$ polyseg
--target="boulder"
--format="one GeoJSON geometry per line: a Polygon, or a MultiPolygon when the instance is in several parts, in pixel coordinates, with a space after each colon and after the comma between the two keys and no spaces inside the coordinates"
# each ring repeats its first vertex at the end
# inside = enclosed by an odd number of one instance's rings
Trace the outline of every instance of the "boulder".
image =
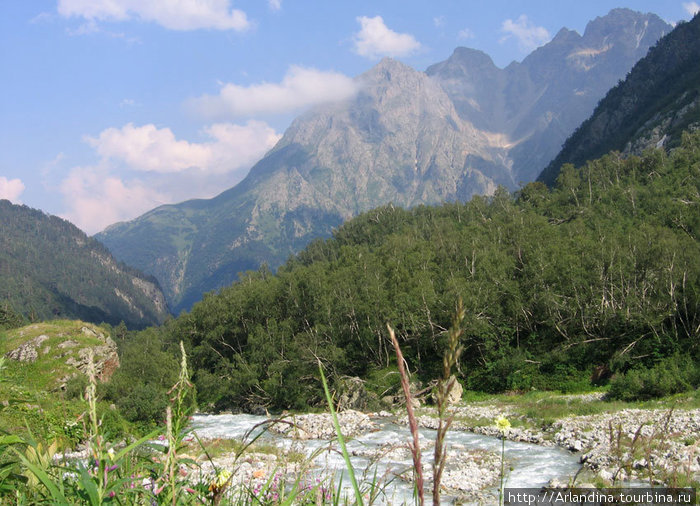
{"type": "MultiPolygon", "coordinates": [[[[460,382],[456,378],[453,374],[448,380],[453,382],[453,385],[449,392],[447,396],[447,406],[454,406],[460,402],[463,394],[464,389],[460,382]]],[[[437,386],[433,391],[431,396],[433,404],[437,404],[437,400],[436,396],[437,386]]]]}
{"type": "Polygon", "coordinates": [[[379,406],[379,401],[376,394],[367,391],[364,381],[358,377],[344,377],[340,379],[338,386],[339,394],[338,407],[338,411],[349,410],[365,411],[375,409],[379,406]]]}
{"type": "Polygon", "coordinates": [[[42,334],[29,341],[26,342],[17,348],[8,352],[5,356],[10,359],[22,362],[34,362],[38,357],[38,349],[44,341],[50,338],[46,335],[42,334]]]}

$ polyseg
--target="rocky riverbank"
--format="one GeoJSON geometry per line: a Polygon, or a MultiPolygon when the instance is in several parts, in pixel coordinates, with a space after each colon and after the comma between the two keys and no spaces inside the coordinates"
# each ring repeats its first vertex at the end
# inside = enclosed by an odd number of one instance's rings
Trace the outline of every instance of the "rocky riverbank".
{"type": "MultiPolygon", "coordinates": [[[[541,427],[529,422],[517,404],[477,403],[452,406],[451,412],[455,417],[451,430],[498,437],[502,435],[493,420],[503,415],[518,425],[505,431],[506,440],[533,443],[543,447],[561,447],[578,456],[587,471],[576,480],[577,485],[589,483],[619,486],[632,480],[642,484],[650,480],[656,484],[681,485],[700,479],[700,410],[625,409],[614,413],[563,417],[541,427]]],[[[287,442],[273,451],[250,449],[236,460],[233,452],[216,457],[210,463],[200,456],[195,459],[202,464],[198,472],[204,481],[216,479],[215,469],[226,469],[233,472],[232,483],[262,489],[271,484],[271,479],[293,481],[300,477],[310,491],[322,485],[325,494],[336,471],[345,468],[336,450],[331,450],[325,441],[336,437],[330,414],[306,414],[285,417],[285,422],[276,425],[269,431],[287,442]],[[317,459],[312,465],[307,457],[315,452],[317,459]]],[[[386,469],[373,478],[381,483],[402,482],[409,486],[413,479],[412,459],[405,435],[380,439],[371,444],[363,442],[400,425],[406,427],[408,421],[402,410],[398,409],[393,413],[386,411],[368,414],[348,409],[338,415],[341,429],[348,439],[351,456],[370,468],[378,463],[386,469]]],[[[493,445],[489,450],[472,448],[470,444],[451,444],[442,483],[443,495],[459,501],[477,502],[492,499],[500,477],[501,455],[493,445]]],[[[430,494],[432,474],[431,461],[433,451],[432,432],[423,432],[420,438],[426,495],[430,494]]],[[[429,407],[419,409],[418,422],[423,429],[436,429],[438,422],[435,410],[429,407]]],[[[566,486],[566,480],[554,479],[551,486],[566,486]]],[[[582,399],[586,402],[600,402],[598,395],[582,399]]]]}
{"type": "MultiPolygon", "coordinates": [[[[289,482],[302,475],[302,481],[317,480],[321,483],[330,483],[336,471],[346,469],[337,451],[324,442],[336,438],[330,414],[306,414],[288,417],[270,428],[270,433],[283,438],[286,443],[282,444],[277,440],[277,450],[273,453],[259,453],[254,446],[237,459],[232,452],[213,458],[210,463],[205,455],[192,456],[201,464],[198,477],[204,482],[214,480],[216,469],[227,469],[233,472],[231,483],[237,485],[263,486],[271,477],[276,476],[289,482]],[[310,463],[307,457],[311,454],[316,456],[315,463],[310,463]]],[[[386,490],[387,497],[396,494],[394,484],[403,483],[404,493],[410,496],[413,480],[412,455],[406,443],[410,439],[405,431],[402,437],[393,436],[396,426],[392,424],[394,417],[388,412],[383,413],[384,417],[371,416],[357,411],[347,410],[338,415],[342,432],[350,442],[348,446],[350,456],[363,462],[356,471],[361,474],[367,469],[377,476],[367,475],[363,481],[366,485],[373,482],[386,490]],[[390,435],[379,441],[362,442],[388,430],[390,435]]],[[[501,470],[501,457],[498,452],[472,448],[462,444],[450,445],[441,485],[442,494],[448,497],[474,501],[491,495],[483,491],[498,484],[501,470]]],[[[432,493],[432,457],[435,443],[421,433],[420,442],[426,497],[432,493]]],[[[404,501],[388,499],[388,503],[400,503],[404,501]]]]}
{"type": "MultiPolygon", "coordinates": [[[[595,479],[606,485],[617,484],[630,480],[647,481],[672,485],[679,480],[687,483],[700,480],[700,409],[686,410],[660,410],[625,409],[614,413],[579,416],[570,416],[557,420],[544,429],[514,427],[507,430],[505,436],[508,440],[532,443],[544,446],[559,446],[580,455],[580,462],[593,473],[595,479]]],[[[523,419],[516,407],[482,406],[455,406],[452,411],[456,418],[451,429],[498,437],[502,434],[492,421],[501,416],[514,419],[523,419]]],[[[438,422],[434,408],[423,408],[417,419],[419,426],[432,429],[437,428],[438,422]]],[[[398,421],[407,425],[407,418],[404,414],[398,421]]],[[[590,401],[600,400],[591,396],[590,401]]]]}

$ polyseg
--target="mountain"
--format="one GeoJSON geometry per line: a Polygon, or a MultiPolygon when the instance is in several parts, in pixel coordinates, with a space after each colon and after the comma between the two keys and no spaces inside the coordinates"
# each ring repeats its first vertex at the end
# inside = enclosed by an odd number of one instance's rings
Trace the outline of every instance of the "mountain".
{"type": "Polygon", "coordinates": [[[446,61],[433,66],[423,73],[388,58],[355,79],[360,91],[350,100],[316,108],[297,118],[279,141],[239,185],[210,200],[197,200],[158,208],[130,222],[115,224],[96,236],[118,258],[157,277],[175,311],[188,308],[205,293],[237,280],[238,273],[265,263],[274,268],[314,238],[327,236],[343,221],[359,213],[390,202],[406,207],[472,198],[476,194],[492,194],[500,184],[514,190],[521,181],[533,180],[576,126],[589,115],[597,101],[670,26],[653,15],[618,9],[590,23],[583,37],[566,29],[521,62],[499,70],[484,53],[460,48],[446,61]]]}
{"type": "Polygon", "coordinates": [[[655,151],[622,160],[608,155],[579,169],[570,168],[552,189],[539,182],[530,183],[515,194],[499,189],[492,198],[475,197],[471,201],[405,209],[385,205],[346,221],[329,239],[314,241],[273,274],[263,268],[195,304],[191,312],[177,317],[167,329],[169,342],[185,341],[200,404],[218,409],[304,409],[324,398],[317,376],[319,360],[339,388],[341,378],[358,377],[379,397],[400,392],[394,351],[387,331],[387,322],[394,328],[413,378],[427,385],[443,374],[443,359],[449,352],[447,329],[456,324],[463,331],[459,344],[464,347],[457,377],[469,389],[490,392],[544,390],[589,391],[594,369],[616,374],[610,393],[644,399],[700,387],[700,254],[700,131],[684,136],[681,147],[666,157],[655,151]],[[455,304],[462,299],[465,319],[455,324],[455,304]],[[631,370],[626,383],[620,377],[631,370]]]}
{"type": "Polygon", "coordinates": [[[535,50],[520,63],[514,62],[504,69],[497,68],[488,56],[477,50],[458,48],[449,59],[428,68],[426,73],[438,80],[450,96],[462,118],[469,121],[482,131],[496,132],[505,140],[506,156],[502,163],[511,169],[513,189],[518,183],[532,181],[558,152],[564,140],[593,110],[598,101],[648,50],[671,27],[655,15],[636,13],[627,9],[615,9],[603,17],[598,17],[587,25],[583,35],[564,28],[547,44],[535,50]]]}
{"type": "Polygon", "coordinates": [[[639,154],[645,149],[651,147],[674,148],[680,144],[681,134],[684,130],[700,128],[700,16],[696,15],[690,22],[680,24],[649,51],[648,55],[636,64],[625,80],[610,90],[600,102],[593,113],[566,142],[558,156],[545,168],[538,179],[549,184],[553,184],[563,164],[568,163],[580,166],[587,160],[593,159],[613,150],[628,154],[639,154]]]}
{"type": "Polygon", "coordinates": [[[24,206],[15,205],[6,200],[0,200],[0,302],[27,316],[38,319],[73,318],[98,323],[104,322],[115,324],[123,321],[131,328],[163,323],[169,314],[164,296],[156,280],[116,261],[103,245],[91,238],[67,221],[24,206]]]}

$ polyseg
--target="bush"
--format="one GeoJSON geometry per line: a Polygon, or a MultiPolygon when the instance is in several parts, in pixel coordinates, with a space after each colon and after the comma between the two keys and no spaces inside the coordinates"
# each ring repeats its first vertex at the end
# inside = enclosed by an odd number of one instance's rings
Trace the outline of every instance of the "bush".
{"type": "Polygon", "coordinates": [[[609,398],[626,401],[645,400],[662,397],[690,390],[700,386],[700,365],[689,357],[683,357],[675,355],[662,360],[650,368],[638,368],[632,369],[623,374],[619,374],[613,377],[610,387],[609,398]]]}
{"type": "Polygon", "coordinates": [[[165,391],[152,384],[137,383],[131,391],[125,396],[117,400],[116,404],[122,414],[127,420],[151,423],[156,423],[163,420],[166,406],[168,402],[168,398],[165,391]]]}
{"type": "Polygon", "coordinates": [[[66,387],[64,393],[64,398],[69,400],[78,399],[83,399],[88,382],[88,378],[83,374],[78,374],[70,378],[66,383],[66,387]]]}

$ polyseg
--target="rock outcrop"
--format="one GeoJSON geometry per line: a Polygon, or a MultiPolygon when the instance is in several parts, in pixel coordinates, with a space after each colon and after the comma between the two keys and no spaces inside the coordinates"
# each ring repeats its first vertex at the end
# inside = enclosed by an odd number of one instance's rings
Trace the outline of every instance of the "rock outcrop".
{"type": "Polygon", "coordinates": [[[99,327],[81,322],[56,321],[30,325],[22,328],[9,331],[9,341],[15,343],[4,355],[8,359],[26,363],[45,362],[40,369],[50,370],[52,377],[43,379],[51,388],[64,389],[68,380],[79,374],[89,375],[92,362],[95,376],[98,381],[108,381],[119,366],[119,358],[115,342],[99,327]]]}

